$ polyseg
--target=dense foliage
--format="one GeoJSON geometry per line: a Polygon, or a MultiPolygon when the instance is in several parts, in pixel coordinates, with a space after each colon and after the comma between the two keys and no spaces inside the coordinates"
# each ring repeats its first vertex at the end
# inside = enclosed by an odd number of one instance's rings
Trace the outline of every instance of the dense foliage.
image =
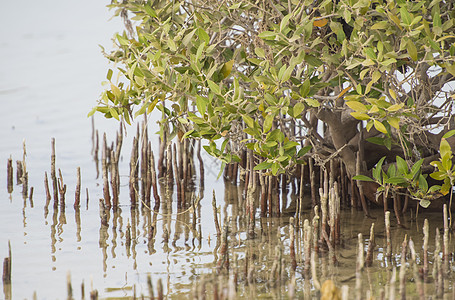
{"type": "Polygon", "coordinates": [[[102,96],[99,105],[91,112],[100,111],[107,117],[122,118],[129,123],[131,118],[158,109],[162,112],[161,131],[180,138],[201,138],[208,141],[206,151],[226,163],[239,159],[239,151],[246,146],[259,158],[256,170],[267,170],[274,175],[290,171],[309,154],[321,165],[337,155],[342,159],[350,176],[361,175],[356,179],[371,180],[371,192],[367,196],[374,201],[377,187],[386,192],[391,188],[407,188],[416,199],[427,201],[437,191],[447,194],[454,182],[451,148],[455,143],[450,130],[454,128],[452,115],[454,95],[450,84],[455,75],[455,11],[453,1],[427,0],[412,1],[396,0],[337,0],[185,1],[138,0],[122,1],[113,0],[110,7],[125,19],[126,31],[114,37],[119,48],[105,55],[119,67],[108,72],[110,87],[102,96]],[[425,173],[433,172],[432,160],[438,171],[432,177],[446,182],[430,190],[425,173]],[[121,75],[122,81],[113,80],[113,73],[121,75]],[[364,163],[356,169],[357,155],[364,163]]]}

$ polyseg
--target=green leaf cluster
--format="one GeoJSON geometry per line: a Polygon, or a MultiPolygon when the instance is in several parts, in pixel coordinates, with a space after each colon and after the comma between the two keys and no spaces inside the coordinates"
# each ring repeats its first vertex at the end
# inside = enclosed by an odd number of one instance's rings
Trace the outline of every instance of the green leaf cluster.
{"type": "MultiPolygon", "coordinates": [[[[108,70],[107,88],[90,114],[100,111],[108,118],[123,119],[128,123],[139,115],[159,112],[160,133],[172,138],[177,137],[203,139],[207,142],[206,151],[226,164],[239,159],[239,149],[250,148],[259,160],[256,170],[266,170],[274,175],[289,171],[303,160],[310,149],[305,142],[310,136],[318,149],[340,150],[318,131],[322,122],[329,127],[344,126],[346,119],[342,112],[348,112],[350,125],[362,122],[368,131],[377,131],[368,141],[384,146],[394,155],[393,146],[402,147],[407,154],[413,143],[411,126],[445,108],[436,104],[436,92],[422,101],[419,95],[433,88],[419,89],[423,70],[437,69],[436,79],[449,80],[455,75],[455,30],[453,12],[441,13],[449,6],[443,1],[428,0],[410,1],[331,1],[327,0],[277,1],[272,5],[267,1],[215,1],[113,0],[109,6],[117,16],[129,16],[136,26],[114,36],[115,49],[104,55],[117,66],[108,70]]],[[[385,173],[379,172],[374,180],[384,185],[423,190],[426,180],[424,176],[397,158],[395,167],[385,173]]]]}

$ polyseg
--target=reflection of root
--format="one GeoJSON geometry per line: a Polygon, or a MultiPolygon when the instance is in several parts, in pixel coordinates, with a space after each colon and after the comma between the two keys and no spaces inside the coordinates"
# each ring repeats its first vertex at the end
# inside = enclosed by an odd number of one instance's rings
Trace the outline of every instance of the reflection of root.
{"type": "Polygon", "coordinates": [[[339,288],[335,286],[335,285],[332,280],[327,280],[322,284],[321,291],[321,300],[340,300],[341,298],[341,292],[339,288]]]}

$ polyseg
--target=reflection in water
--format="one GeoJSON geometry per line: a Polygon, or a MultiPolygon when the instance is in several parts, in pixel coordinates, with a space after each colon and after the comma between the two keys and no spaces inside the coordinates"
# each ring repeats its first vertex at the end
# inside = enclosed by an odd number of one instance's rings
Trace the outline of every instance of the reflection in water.
{"type": "Polygon", "coordinates": [[[9,240],[8,242],[8,257],[5,257],[3,261],[3,274],[2,278],[4,297],[5,300],[11,300],[12,298],[12,283],[11,279],[12,273],[12,257],[11,244],[9,240]]]}
{"type": "MultiPolygon", "coordinates": [[[[381,240],[385,238],[381,211],[376,212],[376,219],[365,219],[362,214],[354,210],[342,211],[342,241],[333,251],[322,242],[322,236],[317,238],[319,251],[314,251],[308,256],[306,244],[311,242],[314,233],[311,226],[306,236],[303,226],[297,222],[291,226],[288,216],[295,205],[298,191],[294,189],[280,189],[281,194],[276,195],[282,199],[286,196],[285,204],[280,204],[281,217],[259,217],[260,193],[254,195],[254,210],[256,214],[256,235],[253,239],[247,234],[249,225],[243,184],[225,183],[224,199],[218,200],[221,210],[214,210],[221,221],[222,234],[216,236],[215,243],[207,244],[208,236],[203,237],[202,228],[213,228],[207,232],[214,232],[215,225],[201,224],[210,218],[203,214],[202,200],[192,191],[186,191],[188,207],[178,207],[172,187],[165,182],[160,185],[161,206],[159,211],[152,210],[147,206],[130,208],[127,217],[121,215],[129,210],[105,208],[102,198],[99,204],[99,246],[101,250],[103,271],[106,278],[111,277],[108,263],[117,268],[122,257],[127,259],[130,270],[125,272],[125,288],[114,286],[104,292],[114,295],[131,295],[134,291],[131,272],[145,282],[144,272],[164,280],[165,294],[172,297],[189,293],[203,295],[216,294],[220,296],[235,295],[247,298],[256,298],[266,294],[279,299],[284,293],[310,299],[315,295],[315,283],[322,284],[327,279],[333,279],[339,286],[346,285],[355,290],[355,280],[351,267],[356,260],[357,234],[361,230],[366,238],[371,222],[375,222],[377,245],[373,265],[362,272],[361,296],[369,290],[373,291],[379,285],[389,289],[394,267],[402,265],[399,255],[404,234],[412,234],[418,250],[421,244],[419,240],[420,230],[405,232],[394,227],[392,231],[393,251],[398,254],[391,259],[386,258],[381,240]],[[294,234],[294,259],[290,255],[290,243],[291,229],[294,234]],[[149,268],[142,263],[148,256],[149,268]],[[308,260],[312,269],[305,269],[308,260]],[[123,227],[125,217],[128,225],[123,227]],[[295,258],[295,270],[292,266],[293,262],[295,258]]],[[[57,242],[62,243],[63,228],[66,224],[65,207],[58,206],[53,208],[51,228],[51,252],[54,263],[57,242]]],[[[76,238],[78,243],[82,241],[80,209],[75,208],[76,238]]],[[[402,218],[409,228],[417,229],[422,225],[409,218],[402,218]]],[[[314,210],[303,210],[302,219],[313,220],[314,210]]],[[[433,285],[423,282],[427,295],[433,290],[433,285]]],[[[451,267],[447,260],[445,271],[451,267]]],[[[303,201],[311,201],[308,194],[303,201]]],[[[437,221],[432,220],[433,226],[438,226],[437,221]]],[[[8,291],[4,289],[5,299],[8,291]]],[[[367,244],[367,239],[360,241],[367,244]]]]}
{"type": "Polygon", "coordinates": [[[67,224],[66,220],[65,207],[66,206],[60,206],[59,222],[58,223],[57,228],[57,233],[59,238],[59,242],[62,242],[63,240],[62,236],[63,232],[63,226],[67,224]]]}
{"type": "Polygon", "coordinates": [[[22,218],[23,225],[24,230],[27,226],[26,217],[26,209],[27,203],[25,198],[23,201],[22,215],[23,219],[22,218]]]}
{"type": "MultiPolygon", "coordinates": [[[[362,296],[379,286],[390,290],[393,270],[404,265],[400,258],[405,257],[405,264],[411,266],[409,251],[403,257],[401,246],[406,233],[415,243],[419,262],[422,245],[421,220],[405,215],[401,221],[410,229],[406,231],[392,226],[392,256],[385,255],[385,233],[383,211],[372,211],[374,219],[364,218],[362,213],[355,210],[342,210],[341,215],[341,240],[339,244],[333,243],[333,236],[328,237],[329,245],[320,231],[321,226],[311,206],[310,195],[304,194],[302,214],[292,222],[289,218],[294,215],[299,202],[300,182],[281,176],[281,182],[289,181],[284,187],[276,180],[270,194],[267,189],[267,208],[263,209],[261,187],[249,195],[243,181],[234,184],[231,180],[224,181],[224,189],[211,208],[202,186],[194,186],[195,179],[188,180],[189,185],[177,189],[178,179],[171,185],[167,177],[162,178],[158,184],[160,200],[151,210],[152,204],[139,196],[142,205],[131,206],[107,207],[101,198],[99,204],[99,211],[94,229],[98,234],[102,263],[102,274],[112,286],[103,292],[116,298],[130,296],[135,292],[135,286],[142,292],[146,283],[146,275],[151,274],[154,278],[164,280],[165,295],[175,297],[192,295],[212,295],[251,298],[267,296],[279,298],[286,294],[307,298],[317,297],[316,289],[327,279],[332,279],[337,286],[348,285],[353,296],[357,281],[357,294],[362,296]],[[377,247],[374,251],[373,266],[359,270],[360,277],[356,277],[353,271],[358,251],[358,232],[367,238],[372,221],[375,225],[377,247]],[[272,203],[272,217],[264,217],[268,214],[272,203]],[[118,272],[125,276],[122,280],[118,280],[118,272]],[[215,222],[219,222],[220,232],[217,232],[215,222]],[[255,233],[249,234],[252,227],[255,233]]],[[[442,242],[439,250],[430,242],[429,257],[434,260],[422,285],[427,295],[452,283],[450,273],[452,265],[451,256],[439,255],[453,250],[443,250],[442,242]]],[[[52,268],[56,271],[57,265],[56,250],[65,247],[64,230],[73,230],[67,226],[66,213],[73,213],[72,209],[65,210],[65,206],[54,200],[52,221],[47,224],[50,228],[52,268]]],[[[84,221],[84,237],[82,237],[81,210],[76,206],[74,212],[76,244],[81,252],[87,248],[84,240],[90,231],[90,213],[84,221]]],[[[22,208],[22,225],[24,230],[33,223],[26,216],[33,208],[27,208],[27,201],[23,197],[22,208]]],[[[435,214],[431,220],[430,241],[434,241],[435,226],[442,228],[440,214],[435,214]]],[[[406,282],[412,290],[415,279],[412,266],[406,272],[406,282]]],[[[368,249],[368,238],[360,239],[360,248],[368,249]]],[[[4,295],[7,300],[11,291],[4,283],[4,295]]],[[[44,208],[47,220],[49,199],[44,208]]],[[[181,174],[177,166],[174,174],[181,174]]],[[[194,164],[186,169],[196,169],[194,164]]],[[[271,180],[265,177],[257,181],[271,180]]],[[[395,287],[399,290],[398,278],[395,287]]]]}
{"type": "Polygon", "coordinates": [[[100,218],[99,241],[99,247],[100,247],[102,251],[103,265],[104,276],[106,276],[107,266],[107,249],[108,245],[107,240],[109,237],[108,231],[109,223],[109,218],[110,214],[109,210],[105,208],[103,199],[100,199],[99,204],[100,214],[100,218]]]}
{"type": "Polygon", "coordinates": [[[75,208],[75,214],[76,232],[76,238],[77,242],[81,242],[81,224],[80,211],[80,207],[78,206],[76,207],[75,208]]]}
{"type": "Polygon", "coordinates": [[[3,286],[4,299],[7,300],[12,300],[12,284],[10,283],[5,283],[4,281],[3,286]]]}
{"type": "Polygon", "coordinates": [[[121,208],[117,208],[113,210],[112,229],[112,241],[111,239],[112,247],[111,252],[112,258],[116,258],[116,254],[115,252],[117,245],[117,235],[118,222],[120,225],[118,230],[121,232],[122,228],[121,212],[121,208]],[[119,217],[120,215],[120,219],[119,221],[119,217]]]}
{"type": "MultiPolygon", "coordinates": [[[[55,254],[56,250],[56,243],[57,241],[56,236],[58,221],[58,207],[56,207],[54,206],[53,210],[52,219],[52,223],[50,227],[51,231],[51,253],[54,254],[55,254]]],[[[55,261],[55,255],[52,255],[52,260],[55,261]]]]}
{"type": "MultiPolygon", "coordinates": [[[[133,270],[137,270],[137,263],[136,258],[137,254],[136,250],[137,240],[138,242],[137,234],[139,218],[137,218],[138,208],[136,207],[130,207],[131,223],[131,236],[130,240],[131,246],[131,251],[133,262],[133,270]]],[[[128,236],[127,238],[127,243],[128,241],[128,236]]],[[[129,246],[126,247],[129,248],[129,246]]],[[[127,232],[128,234],[128,229],[127,232]]]]}

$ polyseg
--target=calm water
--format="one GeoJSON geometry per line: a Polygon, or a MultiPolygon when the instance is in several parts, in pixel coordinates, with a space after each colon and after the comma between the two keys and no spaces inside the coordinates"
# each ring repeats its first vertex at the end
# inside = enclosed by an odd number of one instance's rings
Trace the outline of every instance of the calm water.
{"type": "MultiPolygon", "coordinates": [[[[216,192],[221,221],[232,215],[231,250],[241,265],[247,251],[257,251],[256,274],[258,282],[266,282],[277,241],[283,242],[285,256],[289,251],[288,218],[258,220],[257,231],[264,231],[256,240],[247,240],[245,232],[245,207],[241,188],[233,186],[225,187],[222,180],[216,181],[219,166],[211,157],[204,156],[205,172],[205,190],[196,186],[195,193],[203,196],[198,210],[183,213],[177,210],[175,192],[165,195],[166,191],[162,188],[162,204],[159,212],[130,209],[127,179],[132,136],[136,127],[129,128],[123,148],[120,169],[122,189],[120,196],[121,207],[117,214],[109,213],[107,227],[101,223],[98,200],[102,197],[102,181],[96,178],[96,168],[92,158],[91,121],[85,117],[100,94],[108,65],[100,52],[98,43],[110,48],[110,37],[123,26],[119,20],[108,21],[111,15],[105,6],[109,1],[22,1],[19,9],[14,1],[0,3],[0,25],[2,36],[0,43],[0,102],[2,106],[0,113],[0,259],[8,255],[8,241],[12,249],[12,299],[31,299],[35,291],[38,299],[65,299],[67,294],[66,279],[70,271],[75,298],[81,298],[80,283],[85,282],[87,298],[92,285],[103,298],[132,296],[134,286],[137,295],[148,294],[146,280],[149,273],[155,283],[158,278],[162,279],[166,294],[179,298],[181,294],[189,291],[193,283],[203,275],[212,273],[216,259],[216,234],[212,210],[212,190],[216,192]],[[50,173],[51,137],[56,139],[57,168],[61,169],[67,188],[66,198],[68,204],[64,210],[58,208],[45,213],[44,172],[50,173]],[[24,139],[27,150],[26,161],[30,187],[34,187],[33,204],[21,194],[22,186],[15,186],[11,195],[6,192],[6,161],[11,156],[16,171],[16,160],[22,160],[22,144],[24,139]],[[77,166],[82,168],[82,204],[79,214],[73,208],[77,166]],[[126,235],[130,225],[132,244],[126,245],[126,235]],[[148,238],[151,226],[157,230],[153,240],[148,238]],[[89,201],[86,205],[85,188],[89,190],[89,201]]],[[[343,213],[343,246],[339,253],[339,265],[330,265],[330,260],[321,258],[320,278],[332,278],[339,284],[354,285],[355,251],[357,235],[360,231],[367,240],[371,223],[375,222],[378,248],[375,254],[375,268],[367,270],[368,285],[372,290],[387,281],[393,263],[383,259],[384,232],[382,212],[377,212],[377,220],[366,219],[361,212],[349,211],[343,213]]],[[[412,236],[417,247],[421,247],[423,218],[415,222],[408,221],[409,231],[393,229],[395,252],[400,252],[399,247],[405,234],[412,236]]],[[[100,132],[107,132],[108,142],[113,141],[119,124],[96,116],[95,125],[100,132]]],[[[279,298],[280,292],[274,291],[262,284],[256,292],[245,290],[245,296],[270,295],[279,298]]],[[[434,228],[441,227],[441,213],[427,215],[431,219],[430,242],[433,246],[434,228]]],[[[301,295],[306,288],[312,289],[297,271],[297,289],[301,295]]],[[[150,134],[155,151],[158,145],[157,137],[150,134]]],[[[285,207],[292,205],[292,196],[286,199],[285,207]]],[[[308,210],[303,218],[311,217],[308,210]]],[[[150,117],[151,129],[155,121],[150,117]]]]}

